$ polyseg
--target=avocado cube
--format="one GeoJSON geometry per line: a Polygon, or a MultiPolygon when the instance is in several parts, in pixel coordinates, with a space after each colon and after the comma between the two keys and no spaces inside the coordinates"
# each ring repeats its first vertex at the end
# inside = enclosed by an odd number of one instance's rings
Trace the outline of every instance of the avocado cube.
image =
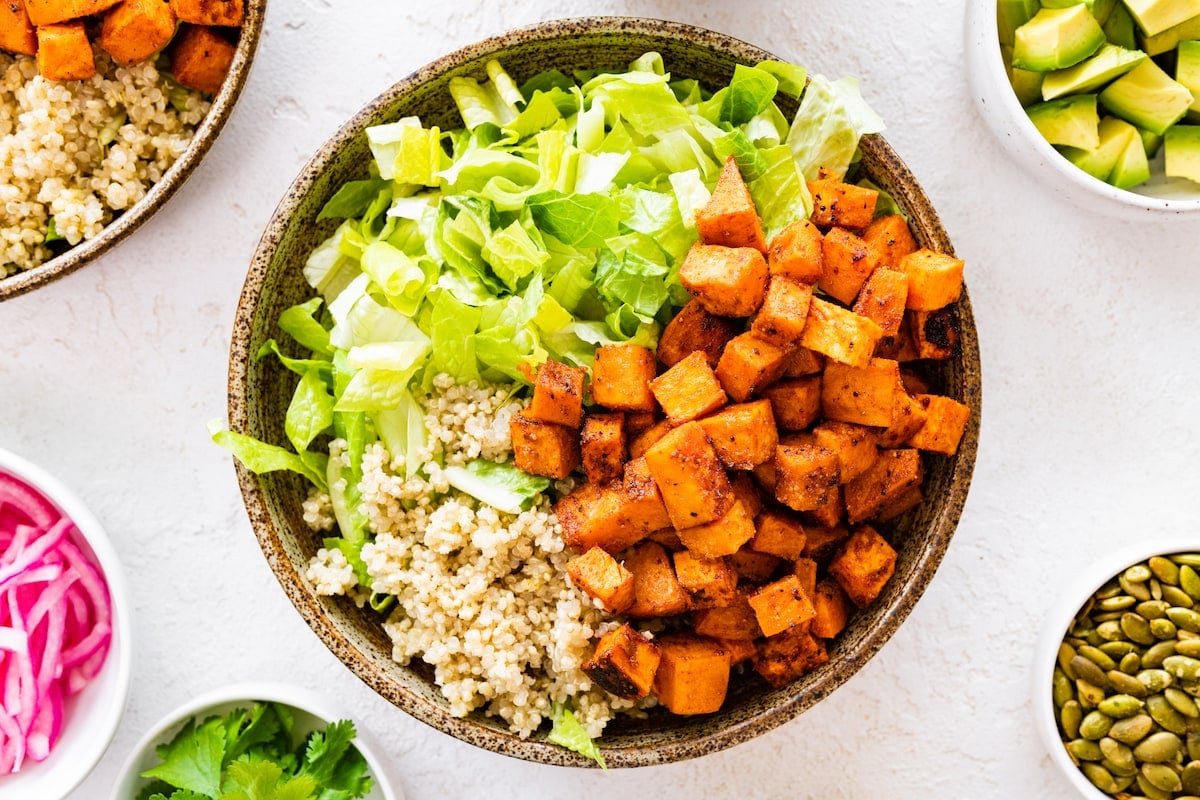
{"type": "Polygon", "coordinates": [[[1200,14],[1184,21],[1156,35],[1143,37],[1141,49],[1151,56],[1159,55],[1173,50],[1183,41],[1195,39],[1200,39],[1200,14]]]}
{"type": "Polygon", "coordinates": [[[1164,139],[1165,165],[1165,174],[1169,177],[1180,177],[1200,183],[1200,126],[1178,125],[1166,132],[1164,139]]]}
{"type": "Polygon", "coordinates": [[[1193,101],[1187,113],[1190,119],[1200,118],[1200,41],[1184,41],[1179,44],[1177,52],[1175,80],[1190,91],[1193,97],[1193,101]]]}
{"type": "Polygon", "coordinates": [[[1030,20],[1041,7],[1038,0],[997,0],[997,24],[1001,45],[1012,46],[1016,29],[1030,20]]]}
{"type": "Polygon", "coordinates": [[[1158,153],[1163,141],[1163,136],[1147,130],[1143,128],[1138,128],[1138,132],[1148,159],[1153,159],[1158,153]]]}
{"type": "Polygon", "coordinates": [[[1118,0],[1041,0],[1041,6],[1047,8],[1064,8],[1081,3],[1086,5],[1098,22],[1103,25],[1109,17],[1117,4],[1118,0]]]}
{"type": "Polygon", "coordinates": [[[1063,95],[1092,92],[1096,91],[1112,80],[1131,70],[1148,57],[1140,51],[1127,49],[1111,44],[1105,44],[1095,55],[1071,67],[1046,73],[1042,83],[1042,95],[1044,100],[1050,100],[1063,95]]]}
{"type": "Polygon", "coordinates": [[[1011,65],[1012,50],[1011,46],[1001,45],[1001,52],[1003,61],[1016,97],[1022,106],[1026,107],[1042,101],[1042,84],[1045,73],[1015,68],[1011,65]]]}
{"type": "Polygon", "coordinates": [[[1014,34],[1013,67],[1042,72],[1069,67],[1093,55],[1105,42],[1105,37],[1102,29],[1085,4],[1081,3],[1060,9],[1043,8],[1028,22],[1018,28],[1014,34]]]}
{"type": "Polygon", "coordinates": [[[1059,98],[1034,105],[1027,109],[1028,117],[1049,144],[1066,146],[1082,150],[1092,150],[1099,146],[1099,117],[1097,109],[1097,95],[1087,94],[1059,98]]]}
{"type": "Polygon", "coordinates": [[[1113,11],[1108,19],[1102,26],[1103,31],[1109,43],[1122,47],[1129,50],[1138,49],[1138,45],[1136,33],[1136,26],[1131,15],[1123,5],[1118,5],[1113,11]]]}
{"type": "Polygon", "coordinates": [[[1150,179],[1150,169],[1146,151],[1140,136],[1136,135],[1129,135],[1124,148],[1121,152],[1108,177],[1108,182],[1116,188],[1128,190],[1150,179]]]}
{"type": "Polygon", "coordinates": [[[1124,4],[1133,16],[1139,27],[1146,36],[1154,36],[1192,17],[1200,15],[1200,0],[1124,0],[1124,4]]]}
{"type": "Polygon", "coordinates": [[[1133,69],[1112,83],[1100,93],[1099,98],[1102,105],[1115,115],[1127,121],[1161,135],[1181,118],[1192,104],[1193,100],[1191,92],[1173,79],[1151,59],[1146,59],[1133,69]]]}
{"type": "Polygon", "coordinates": [[[1095,148],[1088,150],[1067,147],[1059,151],[1079,168],[1102,181],[1107,181],[1118,161],[1132,139],[1138,139],[1136,129],[1128,123],[1114,117],[1106,117],[1100,121],[1098,133],[1099,143],[1095,148]]]}

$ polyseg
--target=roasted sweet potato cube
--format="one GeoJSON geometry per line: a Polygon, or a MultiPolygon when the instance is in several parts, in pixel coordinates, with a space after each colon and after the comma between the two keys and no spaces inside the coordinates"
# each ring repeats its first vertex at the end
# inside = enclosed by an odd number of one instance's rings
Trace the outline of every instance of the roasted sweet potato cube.
{"type": "Polygon", "coordinates": [[[761,338],[782,347],[787,347],[798,340],[803,330],[812,296],[812,286],[784,276],[777,275],[770,278],[765,298],[751,325],[751,330],[761,338]]]}
{"type": "Polygon", "coordinates": [[[186,87],[199,91],[214,94],[219,91],[228,73],[237,48],[209,26],[184,25],[176,36],[170,51],[171,72],[177,82],[186,87]]]}
{"type": "Polygon", "coordinates": [[[650,388],[671,425],[676,426],[711,413],[726,404],[728,399],[717,376],[701,351],[695,351],[674,365],[650,382],[650,388]]]}
{"type": "Polygon", "coordinates": [[[696,227],[701,240],[704,244],[751,248],[765,253],[767,248],[762,225],[749,190],[744,181],[734,157],[730,155],[726,160],[708,203],[696,213],[696,227]]]}
{"type": "Polygon", "coordinates": [[[822,275],[818,282],[819,288],[827,294],[847,305],[853,302],[877,265],[874,253],[861,238],[844,228],[833,228],[825,234],[822,244],[822,275]]]}
{"type": "Polygon", "coordinates": [[[244,17],[243,0],[170,0],[170,4],[181,21],[202,25],[238,27],[242,25],[244,17]]]}
{"type": "MultiPolygon", "coordinates": [[[[655,425],[659,420],[657,414],[650,412],[625,412],[625,425],[627,440],[631,441],[655,425]]],[[[650,397],[653,399],[652,392],[650,397]]]]}
{"type": "Polygon", "coordinates": [[[807,184],[813,199],[813,212],[810,218],[813,223],[822,228],[836,226],[858,230],[866,229],[873,220],[878,193],[874,190],[845,183],[832,178],[822,178],[807,184]]]}
{"type": "Polygon", "coordinates": [[[909,448],[880,451],[879,457],[867,471],[845,485],[845,499],[848,518],[852,525],[873,518],[881,507],[921,482],[923,471],[918,450],[909,448]]]}
{"type": "Polygon", "coordinates": [[[672,524],[677,530],[703,525],[721,518],[730,510],[735,500],[728,478],[702,427],[698,423],[689,422],[673,430],[653,445],[645,454],[647,465],[661,493],[672,524]]]}
{"type": "Polygon", "coordinates": [[[747,470],[772,458],[778,441],[778,433],[771,403],[766,399],[747,403],[740,403],[727,406],[716,413],[698,420],[708,437],[719,459],[728,469],[747,470]]]}
{"type": "Polygon", "coordinates": [[[970,415],[970,407],[950,398],[938,395],[922,394],[915,398],[927,412],[926,423],[908,439],[908,444],[912,447],[945,455],[955,455],[970,415]]]}
{"type": "Polygon", "coordinates": [[[565,426],[543,422],[529,417],[522,413],[514,416],[510,422],[510,432],[513,444],[514,462],[517,467],[528,473],[558,479],[566,478],[579,464],[581,459],[578,432],[565,426]]]}
{"type": "Polygon", "coordinates": [[[881,435],[878,442],[879,446],[886,448],[896,448],[907,442],[925,423],[927,412],[924,406],[911,396],[902,383],[896,388],[893,403],[891,423],[881,435]]]}
{"type": "Polygon", "coordinates": [[[623,414],[619,413],[588,414],[585,418],[581,436],[581,457],[585,473],[589,482],[596,483],[605,483],[623,476],[626,453],[626,443],[623,414]]]}
{"type": "Polygon", "coordinates": [[[649,448],[672,430],[672,426],[668,420],[660,420],[630,440],[628,446],[630,458],[638,458],[644,455],[649,448]]]}
{"type": "Polygon", "coordinates": [[[762,635],[755,614],[748,602],[746,594],[739,591],[734,602],[727,606],[695,610],[693,614],[693,628],[698,634],[724,640],[753,640],[762,635]]]}
{"type": "Polygon", "coordinates": [[[578,429],[583,417],[584,384],[585,370],[549,359],[539,366],[534,383],[533,398],[523,413],[534,419],[578,429]]]}
{"type": "Polygon", "coordinates": [[[804,377],[820,373],[825,367],[825,358],[820,354],[805,347],[794,347],[789,354],[784,373],[784,377],[804,377]]]}
{"type": "Polygon", "coordinates": [[[876,217],[864,231],[862,237],[876,254],[877,262],[881,265],[897,267],[903,257],[916,250],[917,246],[907,222],[899,213],[876,217]]]}
{"type": "Polygon", "coordinates": [[[823,503],[816,508],[802,513],[802,517],[807,530],[809,526],[830,527],[836,526],[842,523],[845,517],[845,507],[843,487],[839,486],[830,489],[823,503]]]}
{"type": "Polygon", "coordinates": [[[627,699],[635,699],[647,697],[653,684],[653,679],[660,662],[660,653],[656,645],[626,623],[603,635],[597,643],[593,656],[582,665],[583,670],[595,684],[612,694],[627,699]]]}
{"type": "Polygon", "coordinates": [[[656,642],[661,654],[661,659],[654,679],[653,688],[656,698],[672,713],[683,715],[714,713],[719,710],[726,696],[730,674],[730,655],[719,641],[687,633],[673,633],[658,637],[656,642]]]}
{"type": "Polygon", "coordinates": [[[129,65],[147,60],[167,45],[175,34],[177,21],[170,5],[162,0],[125,0],[105,15],[101,27],[98,43],[118,63],[129,65]]]}
{"type": "Polygon", "coordinates": [[[671,557],[661,545],[652,541],[643,541],[634,547],[625,559],[624,566],[633,576],[635,600],[626,610],[626,616],[634,619],[666,617],[682,613],[687,609],[687,595],[674,573],[671,557]]]}
{"type": "Polygon", "coordinates": [[[884,267],[879,267],[872,272],[860,292],[852,307],[853,311],[877,323],[886,337],[897,336],[904,313],[907,294],[908,279],[904,273],[884,267]]]}
{"type": "Polygon", "coordinates": [[[876,345],[884,334],[876,322],[814,296],[810,306],[805,327],[800,339],[800,345],[820,353],[837,362],[852,365],[865,365],[870,361],[876,345]]]}
{"type": "Polygon", "coordinates": [[[742,545],[753,537],[755,532],[754,521],[741,502],[735,499],[728,512],[720,518],[707,524],[678,529],[679,538],[687,549],[704,558],[716,558],[736,553],[742,545]]]}
{"type": "Polygon", "coordinates": [[[749,473],[739,471],[729,475],[730,484],[736,500],[741,501],[751,519],[756,518],[763,508],[763,501],[757,485],[749,473]]]}
{"type": "Polygon", "coordinates": [[[766,293],[768,274],[767,264],[760,250],[747,247],[730,247],[697,243],[692,246],[679,269],[679,281],[710,314],[727,317],[748,317],[759,309],[766,293]]]}
{"type": "Polygon", "coordinates": [[[759,337],[754,331],[749,331],[733,338],[728,342],[716,368],[715,373],[726,393],[737,402],[745,402],[779,379],[787,365],[788,351],[759,337]]]}
{"type": "Polygon", "coordinates": [[[592,373],[591,394],[596,403],[612,410],[653,412],[658,408],[649,384],[655,377],[656,369],[654,353],[647,348],[630,344],[616,344],[599,347],[596,351],[592,373]]]}
{"type": "Polygon", "coordinates": [[[752,549],[749,544],[730,556],[728,560],[737,572],[741,580],[753,584],[761,584],[767,582],[778,572],[784,560],[777,556],[752,549]]]}
{"type": "Polygon", "coordinates": [[[802,627],[790,629],[769,638],[760,643],[758,651],[753,661],[753,668],[773,687],[780,688],[829,661],[829,657],[824,644],[802,627]]]}
{"type": "Polygon", "coordinates": [[[608,612],[622,614],[634,602],[634,579],[632,574],[606,551],[598,547],[593,547],[585,553],[571,559],[566,566],[566,570],[573,584],[586,594],[600,603],[608,612]]]}
{"type": "Polygon", "coordinates": [[[921,486],[917,485],[912,487],[881,506],[875,516],[876,521],[884,522],[894,519],[920,504],[924,498],[921,486]]]}
{"type": "Polygon", "coordinates": [[[659,339],[656,353],[658,360],[669,367],[696,351],[702,351],[710,366],[715,367],[727,342],[742,331],[738,320],[710,314],[697,300],[691,300],[681,308],[665,327],[659,339]]]}
{"type": "Polygon", "coordinates": [[[806,541],[802,557],[811,559],[820,564],[827,563],[850,534],[849,528],[840,526],[819,527],[809,526],[805,527],[806,535],[806,541]]]}
{"type": "Polygon", "coordinates": [[[772,459],[753,468],[751,472],[756,483],[773,498],[777,481],[777,473],[774,462],[774,456],[772,459]]]}
{"type": "Polygon", "coordinates": [[[689,608],[698,609],[730,605],[737,601],[737,573],[724,558],[704,558],[688,550],[682,550],[673,554],[674,565],[677,578],[688,596],[689,608]]]}
{"type": "Polygon", "coordinates": [[[960,296],[963,284],[963,260],[923,248],[905,256],[899,264],[899,269],[905,273],[908,279],[907,308],[922,311],[934,311],[955,302],[960,296]]]}
{"type": "Polygon", "coordinates": [[[920,357],[914,339],[911,320],[913,315],[919,312],[906,311],[895,336],[884,336],[877,345],[875,353],[876,357],[892,359],[902,363],[914,361],[920,357]]]}
{"type": "Polygon", "coordinates": [[[28,16],[23,0],[9,0],[5,2],[0,2],[0,50],[32,56],[37,52],[37,37],[35,28],[28,16]]]}
{"type": "Polygon", "coordinates": [[[757,646],[753,640],[722,640],[717,640],[729,654],[731,667],[742,663],[753,658],[757,652],[757,646]]]}
{"type": "Polygon", "coordinates": [[[821,411],[821,390],[822,376],[817,374],[805,377],[780,381],[764,390],[763,395],[770,405],[772,413],[780,428],[784,430],[804,430],[819,418],[821,411]]]}
{"type": "Polygon", "coordinates": [[[760,513],[755,522],[756,531],[750,545],[753,550],[774,555],[787,560],[794,560],[801,557],[806,539],[805,531],[798,518],[779,510],[767,509],[760,513]]]}
{"type": "Polygon", "coordinates": [[[666,527],[653,532],[647,538],[651,541],[658,543],[666,550],[671,553],[683,551],[686,549],[683,544],[674,528],[666,527]]]}
{"type": "Polygon", "coordinates": [[[74,20],[102,12],[117,4],[121,0],[23,0],[28,16],[33,25],[40,27],[57,23],[74,20]]]}
{"type": "Polygon", "coordinates": [[[832,450],[837,454],[841,483],[846,483],[866,471],[878,456],[877,447],[880,436],[878,430],[861,425],[837,421],[827,421],[813,429],[813,433],[818,445],[832,450]]]}
{"type": "Polygon", "coordinates": [[[811,285],[817,282],[822,272],[822,233],[810,220],[801,219],[790,224],[772,238],[768,248],[768,268],[771,275],[780,275],[811,285]]]}
{"type": "Polygon", "coordinates": [[[797,511],[810,511],[828,502],[829,491],[839,485],[839,470],[837,456],[832,450],[816,445],[782,445],[777,448],[774,462],[776,471],[775,497],[783,504],[797,511]]]}
{"type": "Polygon", "coordinates": [[[901,386],[898,361],[874,358],[867,365],[853,366],[842,364],[829,364],[823,374],[821,399],[823,415],[828,419],[886,428],[891,423],[896,390],[901,386]]]}
{"type": "Polygon", "coordinates": [[[818,581],[818,564],[814,559],[802,556],[794,560],[793,567],[793,574],[799,579],[802,589],[810,596],[815,596],[816,588],[818,581]]]}
{"type": "MultiPolygon", "coordinates": [[[[960,336],[958,320],[952,306],[934,311],[909,311],[905,317],[911,321],[912,342],[915,347],[914,357],[944,360],[953,357],[958,349],[960,336]]],[[[903,360],[902,356],[898,355],[896,360],[903,360]]]]}
{"type": "Polygon", "coordinates": [[[660,491],[650,471],[645,458],[635,458],[625,464],[622,489],[624,496],[624,502],[622,506],[622,522],[628,527],[647,534],[670,526],[670,520],[660,491]]]}
{"type": "Polygon", "coordinates": [[[93,54],[83,21],[42,25],[37,28],[38,44],[36,62],[40,75],[48,80],[57,81],[82,80],[92,77],[95,73],[93,54]]]}
{"type": "Polygon", "coordinates": [[[813,595],[814,615],[809,628],[811,635],[825,639],[836,637],[844,628],[852,611],[851,603],[844,591],[836,580],[825,578],[817,582],[813,595]]]}
{"type": "Polygon", "coordinates": [[[897,558],[897,553],[885,539],[872,527],[864,525],[853,532],[835,555],[829,566],[829,573],[839,584],[857,607],[861,608],[869,604],[879,595],[887,581],[892,576],[897,558]]]}
{"type": "Polygon", "coordinates": [[[760,627],[766,637],[772,636],[794,627],[805,625],[810,622],[815,614],[815,610],[812,598],[805,594],[797,577],[792,573],[756,590],[748,596],[748,602],[754,610],[760,627]]]}
{"type": "Polygon", "coordinates": [[[559,500],[554,507],[555,514],[561,524],[564,542],[576,550],[584,552],[594,547],[600,547],[611,553],[618,553],[644,538],[649,531],[643,527],[629,524],[628,502],[620,483],[601,484],[581,483],[570,493],[559,500]]]}

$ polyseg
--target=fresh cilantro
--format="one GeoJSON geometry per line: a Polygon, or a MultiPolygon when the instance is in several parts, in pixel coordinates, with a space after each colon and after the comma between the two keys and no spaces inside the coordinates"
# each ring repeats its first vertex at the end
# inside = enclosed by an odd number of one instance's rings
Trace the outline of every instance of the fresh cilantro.
{"type": "Polygon", "coordinates": [[[159,765],[143,773],[143,777],[161,779],[173,787],[186,790],[210,797],[218,797],[221,787],[221,771],[225,745],[225,721],[215,717],[206,720],[197,727],[191,719],[169,743],[155,749],[162,761],[159,765]]]}

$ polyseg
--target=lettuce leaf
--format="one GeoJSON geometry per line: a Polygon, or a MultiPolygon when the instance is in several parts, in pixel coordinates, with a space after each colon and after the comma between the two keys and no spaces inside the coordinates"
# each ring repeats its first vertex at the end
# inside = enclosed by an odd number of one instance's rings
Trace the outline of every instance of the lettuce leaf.
{"type": "Polygon", "coordinates": [[[860,136],[882,132],[884,128],[883,120],[867,105],[860,92],[858,81],[848,76],[832,82],[821,75],[812,75],[786,140],[798,167],[806,180],[815,180],[820,170],[825,169],[839,176],[843,176],[856,155],[860,136]]]}

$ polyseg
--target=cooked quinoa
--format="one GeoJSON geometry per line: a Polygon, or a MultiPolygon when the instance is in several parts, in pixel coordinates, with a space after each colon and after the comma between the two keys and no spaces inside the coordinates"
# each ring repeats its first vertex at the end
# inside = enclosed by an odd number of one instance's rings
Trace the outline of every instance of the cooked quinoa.
{"type": "Polygon", "coordinates": [[[196,126],[208,112],[209,104],[199,93],[172,87],[151,60],[130,67],[118,66],[98,47],[93,50],[98,74],[88,80],[57,82],[39,76],[33,57],[0,53],[0,253],[0,277],[37,266],[53,255],[45,240],[52,217],[58,234],[72,246],[96,236],[116,215],[137,203],[189,145],[196,126]],[[172,95],[182,111],[170,104],[172,95]]]}
{"type": "MultiPolygon", "coordinates": [[[[448,486],[442,467],[481,458],[504,462],[512,456],[508,420],[523,407],[504,388],[457,385],[440,375],[423,403],[431,447],[422,454],[423,468],[408,479],[381,444],[370,446],[364,456],[360,491],[374,539],[361,553],[372,578],[371,591],[396,596],[397,606],[384,625],[397,661],[404,664],[417,657],[434,667],[436,680],[454,715],[463,716],[478,708],[505,720],[513,732],[528,737],[551,713],[551,702],[568,703],[591,736],[599,736],[609,719],[636,706],[596,688],[580,667],[591,651],[591,639],[617,625],[567,580],[561,527],[548,501],[518,515],[502,513],[448,486]]],[[[307,577],[321,594],[355,594],[356,580],[342,553],[321,549],[310,565],[307,577]]],[[[328,499],[314,492],[305,505],[305,520],[316,529],[329,522],[328,499]]],[[[330,458],[341,459],[344,442],[333,442],[330,458]]]]}

